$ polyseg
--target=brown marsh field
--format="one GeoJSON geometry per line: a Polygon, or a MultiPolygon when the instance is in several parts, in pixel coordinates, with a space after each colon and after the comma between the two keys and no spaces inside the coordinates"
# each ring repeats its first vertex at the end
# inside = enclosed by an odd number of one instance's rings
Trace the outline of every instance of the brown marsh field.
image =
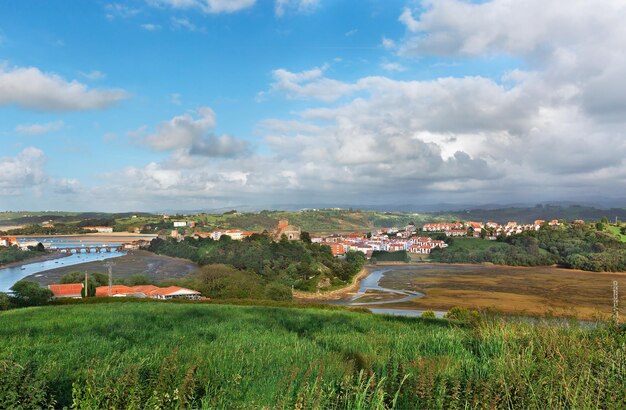
{"type": "Polygon", "coordinates": [[[411,290],[425,293],[425,297],[402,303],[384,306],[388,307],[443,310],[455,306],[484,309],[491,308],[507,313],[538,315],[575,316],[582,319],[592,319],[609,316],[612,311],[612,281],[618,281],[620,289],[620,307],[626,306],[626,273],[600,273],[550,267],[514,267],[493,265],[433,264],[416,264],[405,266],[394,266],[384,275],[379,285],[386,288],[411,290]]]}

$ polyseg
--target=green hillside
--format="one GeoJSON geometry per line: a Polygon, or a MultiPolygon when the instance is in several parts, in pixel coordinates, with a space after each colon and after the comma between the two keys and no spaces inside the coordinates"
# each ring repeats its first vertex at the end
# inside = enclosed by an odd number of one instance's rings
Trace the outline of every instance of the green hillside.
{"type": "Polygon", "coordinates": [[[625,408],[626,334],[607,328],[590,331],[572,327],[506,323],[498,319],[475,321],[473,326],[456,325],[443,320],[395,318],[336,310],[304,309],[119,300],[115,303],[42,307],[0,312],[0,408],[13,408],[19,403],[24,409],[46,404],[84,408],[352,408],[625,408]]]}

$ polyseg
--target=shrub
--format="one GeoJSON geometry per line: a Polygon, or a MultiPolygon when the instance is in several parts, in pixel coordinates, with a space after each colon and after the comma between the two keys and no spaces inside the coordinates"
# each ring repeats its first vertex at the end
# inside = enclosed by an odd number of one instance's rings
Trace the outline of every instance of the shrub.
{"type": "Polygon", "coordinates": [[[422,318],[427,318],[432,319],[436,318],[434,311],[430,310],[426,310],[428,311],[424,311],[421,315],[422,318]]]}
{"type": "Polygon", "coordinates": [[[265,296],[267,299],[279,301],[288,301],[292,300],[292,293],[291,289],[287,286],[279,283],[269,283],[265,288],[265,296]]]}

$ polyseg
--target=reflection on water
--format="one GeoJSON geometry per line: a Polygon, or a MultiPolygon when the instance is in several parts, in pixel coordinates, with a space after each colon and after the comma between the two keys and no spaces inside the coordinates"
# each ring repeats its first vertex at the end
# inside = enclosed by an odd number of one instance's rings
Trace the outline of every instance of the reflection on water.
{"type": "Polygon", "coordinates": [[[5,292],[9,291],[10,287],[18,281],[30,275],[40,273],[48,270],[85,263],[119,257],[125,255],[125,252],[113,251],[98,253],[82,253],[51,260],[31,263],[22,266],[0,269],[0,292],[5,292]]]}

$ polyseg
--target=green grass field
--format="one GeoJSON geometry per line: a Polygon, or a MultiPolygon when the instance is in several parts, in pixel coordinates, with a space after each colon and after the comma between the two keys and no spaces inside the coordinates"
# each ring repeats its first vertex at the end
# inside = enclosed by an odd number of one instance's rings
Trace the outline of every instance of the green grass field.
{"type": "Polygon", "coordinates": [[[608,231],[618,236],[622,242],[626,242],[626,235],[622,235],[620,231],[620,228],[616,226],[608,226],[608,231]]]}
{"type": "Polygon", "coordinates": [[[505,248],[511,246],[504,242],[493,241],[476,238],[454,238],[452,243],[448,249],[465,249],[469,251],[483,250],[488,249],[493,247],[498,248],[505,248]]]}
{"type": "Polygon", "coordinates": [[[0,313],[0,408],[13,408],[17,400],[26,408],[55,399],[54,407],[94,408],[347,408],[624,408],[626,404],[626,334],[615,329],[601,328],[591,331],[576,327],[536,325],[490,319],[471,326],[462,326],[441,320],[395,318],[338,310],[122,301],[116,303],[82,304],[21,309],[0,313]]]}

